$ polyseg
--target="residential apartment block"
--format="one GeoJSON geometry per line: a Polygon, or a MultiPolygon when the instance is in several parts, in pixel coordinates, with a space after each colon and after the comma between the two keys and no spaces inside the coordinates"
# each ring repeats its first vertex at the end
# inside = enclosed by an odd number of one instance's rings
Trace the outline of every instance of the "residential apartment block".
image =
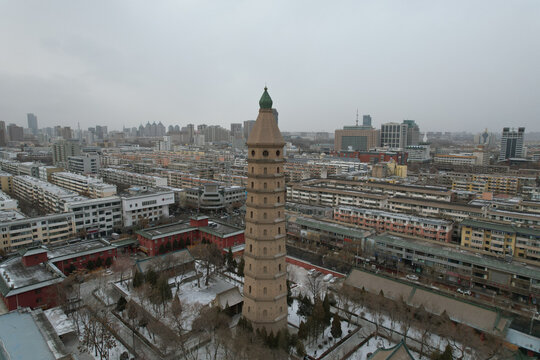
{"type": "Polygon", "coordinates": [[[2,191],[0,191],[0,210],[17,210],[18,206],[18,201],[14,199],[13,199],[8,195],[2,191]]]}
{"type": "Polygon", "coordinates": [[[440,219],[424,218],[411,215],[395,213],[377,210],[343,206],[334,208],[334,220],[352,224],[363,227],[375,229],[378,232],[392,232],[440,242],[450,242],[452,237],[453,222],[440,219]]]}
{"type": "Polygon", "coordinates": [[[15,216],[5,222],[4,218],[0,217],[0,248],[8,253],[16,250],[20,248],[38,244],[51,244],[68,240],[76,237],[75,220],[75,215],[72,213],[64,213],[28,218],[18,212],[18,216],[15,216]]]}
{"type": "Polygon", "coordinates": [[[77,199],[64,203],[64,211],[75,213],[75,224],[77,233],[80,237],[91,238],[96,238],[111,235],[115,229],[122,226],[122,206],[120,198],[116,196],[107,197],[103,198],[91,199],[82,196],[77,199]]]}
{"type": "Polygon", "coordinates": [[[68,156],[68,162],[67,167],[69,171],[82,174],[96,174],[100,168],[100,158],[98,154],[91,154],[87,153],[82,155],[76,156],[68,156]]]}
{"type": "Polygon", "coordinates": [[[122,204],[122,211],[123,227],[130,227],[136,224],[143,219],[151,223],[155,222],[163,218],[168,218],[169,214],[169,205],[175,203],[175,196],[173,191],[163,191],[155,189],[139,188],[131,188],[128,193],[122,194],[120,196],[122,204]]]}
{"type": "MultiPolygon", "coordinates": [[[[167,179],[163,177],[154,176],[134,173],[129,171],[121,170],[113,168],[103,168],[99,170],[99,174],[105,182],[109,183],[133,185],[144,186],[156,187],[163,186],[167,186],[167,179]]],[[[168,185],[176,187],[178,187],[174,185],[168,185]]]]}
{"type": "Polygon", "coordinates": [[[461,222],[461,246],[480,252],[489,253],[501,257],[507,257],[519,259],[524,259],[533,262],[537,265],[540,265],[540,229],[536,229],[512,225],[508,223],[499,223],[468,219],[461,222]]]}
{"type": "Polygon", "coordinates": [[[216,184],[205,184],[204,186],[195,188],[186,189],[186,205],[192,208],[195,208],[207,210],[219,210],[227,207],[236,208],[240,207],[246,203],[246,187],[236,186],[227,187],[216,184]]]}
{"type": "Polygon", "coordinates": [[[43,211],[51,213],[58,213],[64,211],[64,204],[69,201],[76,201],[79,196],[76,192],[69,190],[28,175],[22,175],[20,176],[15,176],[13,180],[13,193],[17,198],[33,204],[43,211]]]}
{"type": "Polygon", "coordinates": [[[90,198],[99,198],[108,197],[116,195],[117,190],[116,185],[113,185],[105,183],[100,179],[69,172],[54,172],[51,177],[51,183],[66,189],[74,191],[90,198]]]}

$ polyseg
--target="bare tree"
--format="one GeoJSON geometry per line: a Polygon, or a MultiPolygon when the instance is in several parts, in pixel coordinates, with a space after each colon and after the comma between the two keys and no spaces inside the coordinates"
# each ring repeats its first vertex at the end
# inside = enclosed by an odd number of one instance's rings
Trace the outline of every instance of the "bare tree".
{"type": "Polygon", "coordinates": [[[80,343],[81,348],[88,351],[94,351],[95,355],[100,357],[100,360],[109,360],[109,351],[116,346],[116,340],[109,330],[113,328],[113,325],[110,319],[108,311],[100,313],[88,310],[82,318],[82,323],[83,327],[82,336],[80,343]]]}
{"type": "Polygon", "coordinates": [[[308,291],[311,296],[313,301],[315,302],[316,300],[321,298],[322,294],[323,286],[323,282],[320,276],[307,275],[307,283],[306,285],[308,289],[308,291]]]}
{"type": "Polygon", "coordinates": [[[185,318],[183,305],[182,305],[178,296],[174,296],[172,303],[171,301],[170,312],[170,318],[174,325],[176,331],[178,335],[182,335],[185,330],[184,322],[185,318]]]}
{"type": "Polygon", "coordinates": [[[222,265],[223,261],[223,258],[219,249],[215,243],[211,243],[209,244],[200,244],[192,248],[191,251],[194,257],[199,260],[202,261],[206,269],[205,285],[208,286],[209,283],[210,273],[212,266],[215,268],[222,265]]]}
{"type": "Polygon", "coordinates": [[[134,264],[131,258],[125,254],[121,254],[123,255],[118,256],[116,260],[113,264],[112,266],[112,270],[117,273],[120,273],[120,280],[123,285],[124,279],[124,274],[132,269],[134,264]]]}
{"type": "Polygon", "coordinates": [[[137,304],[136,304],[131,300],[127,303],[126,308],[126,310],[127,316],[130,321],[132,330],[132,346],[135,352],[135,328],[138,316],[139,316],[139,309],[137,304]]]}

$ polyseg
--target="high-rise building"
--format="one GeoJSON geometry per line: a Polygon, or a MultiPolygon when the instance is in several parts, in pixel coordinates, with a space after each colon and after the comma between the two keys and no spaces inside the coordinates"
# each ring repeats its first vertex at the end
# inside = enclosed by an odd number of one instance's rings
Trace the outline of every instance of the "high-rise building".
{"type": "Polygon", "coordinates": [[[61,130],[61,135],[63,139],[68,140],[72,139],[72,131],[70,127],[68,125],[67,127],[63,127],[61,130]]]}
{"type": "Polygon", "coordinates": [[[366,127],[371,128],[372,126],[372,119],[370,115],[363,115],[363,126],[366,127]]]}
{"type": "Polygon", "coordinates": [[[274,108],[271,110],[273,111],[273,115],[275,119],[275,120],[279,127],[279,123],[278,119],[279,115],[278,111],[274,108]]]}
{"type": "Polygon", "coordinates": [[[106,126],[101,126],[97,125],[95,128],[95,135],[98,140],[102,140],[106,138],[108,133],[108,127],[106,126]]]}
{"type": "Polygon", "coordinates": [[[487,131],[489,130],[485,128],[484,132],[478,134],[474,136],[474,144],[477,145],[481,145],[489,147],[495,145],[495,135],[487,131]]]}
{"type": "Polygon", "coordinates": [[[242,136],[243,126],[242,128],[242,123],[231,123],[230,128],[231,136],[235,136],[234,137],[238,136],[239,133],[241,137],[242,136]]]}
{"type": "Polygon", "coordinates": [[[15,124],[10,124],[7,126],[7,130],[8,136],[10,141],[22,141],[24,137],[24,131],[23,127],[18,126],[15,124]]]}
{"type": "Polygon", "coordinates": [[[371,125],[356,125],[354,126],[346,126],[342,129],[335,130],[334,143],[334,147],[335,151],[346,151],[350,150],[355,151],[366,151],[377,146],[378,146],[379,133],[378,130],[372,128],[371,125]]]}
{"type": "Polygon", "coordinates": [[[419,127],[415,122],[414,120],[403,120],[403,124],[407,124],[407,146],[416,145],[420,144],[420,132],[419,127]]]}
{"type": "Polygon", "coordinates": [[[407,145],[407,139],[408,125],[404,123],[401,124],[393,122],[381,124],[380,142],[381,146],[392,148],[405,148],[407,145]]]}
{"type": "Polygon", "coordinates": [[[247,140],[252,129],[255,123],[255,120],[247,120],[246,122],[245,120],[243,124],[244,138],[247,140]]]}
{"type": "Polygon", "coordinates": [[[517,130],[505,127],[502,134],[501,141],[501,147],[500,152],[499,161],[503,161],[510,158],[524,158],[523,149],[524,136],[525,128],[520,126],[517,130]]]}
{"type": "Polygon", "coordinates": [[[28,113],[27,116],[28,128],[31,129],[31,130],[34,135],[37,134],[38,128],[37,116],[36,115],[32,113],[28,113]]]}
{"type": "Polygon", "coordinates": [[[2,147],[6,146],[7,142],[7,137],[6,126],[4,121],[0,121],[0,147],[2,147]]]}
{"type": "Polygon", "coordinates": [[[285,143],[273,115],[271,99],[266,88],[259,102],[260,107],[259,114],[247,140],[248,150],[248,187],[246,209],[245,252],[245,275],[243,315],[251,322],[255,329],[265,328],[268,333],[277,331],[287,326],[287,302],[285,233],[285,190],[283,166],[283,148],[285,143]]]}
{"type": "Polygon", "coordinates": [[[81,151],[79,143],[75,141],[60,141],[53,144],[52,147],[52,152],[53,164],[55,165],[59,164],[67,167],[68,159],[71,156],[77,156],[81,155],[81,151]]]}

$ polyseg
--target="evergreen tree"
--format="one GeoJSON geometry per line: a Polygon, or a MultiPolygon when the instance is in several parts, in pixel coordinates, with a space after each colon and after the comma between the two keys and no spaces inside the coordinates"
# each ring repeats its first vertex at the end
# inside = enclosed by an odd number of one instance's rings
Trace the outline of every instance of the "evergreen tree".
{"type": "Polygon", "coordinates": [[[304,346],[301,340],[296,343],[296,351],[297,355],[303,358],[306,354],[306,351],[304,346]]]}
{"type": "Polygon", "coordinates": [[[323,307],[325,315],[324,319],[324,323],[328,325],[330,324],[332,317],[332,315],[330,309],[330,304],[329,300],[328,293],[326,293],[323,302],[323,307]]]}
{"type": "Polygon", "coordinates": [[[127,301],[126,300],[123,296],[121,296],[118,301],[116,305],[116,311],[121,312],[126,308],[127,301]]]}
{"type": "Polygon", "coordinates": [[[279,330],[276,336],[276,347],[277,347],[287,352],[288,352],[289,344],[289,338],[290,338],[287,328],[282,328],[284,329],[279,330]]]}
{"type": "Polygon", "coordinates": [[[336,314],[334,314],[334,315],[331,328],[331,333],[334,338],[338,338],[341,337],[342,333],[341,322],[339,316],[336,314]]]}
{"type": "Polygon", "coordinates": [[[166,252],[166,248],[165,248],[164,244],[161,244],[158,249],[158,254],[164,254],[166,252]]]}
{"type": "Polygon", "coordinates": [[[452,347],[449,345],[451,344],[447,344],[443,353],[438,352],[440,351],[436,351],[429,357],[433,360],[453,360],[452,347]]]}
{"type": "Polygon", "coordinates": [[[136,288],[140,286],[144,283],[144,276],[141,272],[137,271],[136,271],[134,275],[132,284],[134,288],[136,288]]]}
{"type": "Polygon", "coordinates": [[[308,334],[308,331],[306,323],[303,321],[301,321],[299,325],[298,336],[299,339],[306,339],[308,334]]]}
{"type": "Polygon", "coordinates": [[[170,287],[168,283],[168,280],[166,276],[161,276],[156,283],[155,288],[156,294],[158,298],[159,303],[162,304],[166,302],[168,300],[172,299],[172,292],[170,287]]]}
{"type": "Polygon", "coordinates": [[[287,302],[288,306],[290,306],[292,305],[294,300],[292,295],[291,286],[291,281],[289,280],[286,281],[287,291],[287,302]]]}
{"type": "Polygon", "coordinates": [[[243,257],[240,260],[239,265],[238,263],[237,273],[239,276],[244,277],[244,273],[245,261],[243,257]]]}
{"type": "Polygon", "coordinates": [[[324,327],[326,314],[324,309],[323,304],[320,300],[317,300],[314,305],[312,315],[314,331],[315,336],[317,336],[324,327]]]}
{"type": "Polygon", "coordinates": [[[313,309],[313,305],[308,295],[305,295],[299,299],[300,303],[298,309],[297,314],[301,316],[307,317],[311,315],[313,309]]]}
{"type": "Polygon", "coordinates": [[[147,272],[145,276],[145,280],[153,286],[155,285],[158,279],[158,276],[156,272],[151,268],[150,268],[147,272]]]}
{"type": "Polygon", "coordinates": [[[87,269],[91,271],[92,270],[95,268],[95,264],[94,261],[90,260],[86,263],[86,265],[87,269]]]}
{"type": "Polygon", "coordinates": [[[112,259],[111,257],[107,257],[105,261],[105,265],[106,267],[110,267],[112,264],[112,259]]]}
{"type": "Polygon", "coordinates": [[[95,263],[95,267],[97,268],[101,268],[103,265],[103,260],[100,258],[102,257],[98,257],[95,263]]]}
{"type": "Polygon", "coordinates": [[[236,262],[235,262],[232,250],[232,247],[229,247],[228,251],[225,255],[225,260],[228,272],[235,272],[236,266],[236,262]]]}

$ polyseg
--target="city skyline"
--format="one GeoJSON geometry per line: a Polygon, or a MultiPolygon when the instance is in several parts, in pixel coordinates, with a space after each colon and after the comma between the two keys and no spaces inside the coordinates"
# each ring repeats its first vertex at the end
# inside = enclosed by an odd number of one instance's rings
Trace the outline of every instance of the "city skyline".
{"type": "Polygon", "coordinates": [[[309,8],[288,3],[199,5],[171,3],[159,6],[122,2],[102,6],[77,4],[61,1],[54,4],[10,2],[5,5],[0,16],[1,37],[4,49],[0,62],[0,121],[25,125],[27,113],[36,113],[41,127],[60,125],[85,128],[101,123],[117,129],[161,120],[164,124],[210,123],[222,126],[251,119],[250,104],[258,99],[252,95],[266,82],[280,102],[281,128],[285,131],[299,131],[306,128],[331,132],[336,128],[354,124],[356,110],[372,115],[375,128],[383,123],[414,119],[427,131],[461,129],[474,132],[487,128],[497,131],[506,126],[524,126],[530,131],[539,131],[540,107],[536,104],[540,49],[531,45],[540,32],[540,24],[535,20],[540,4],[532,1],[437,4],[420,0],[406,7],[396,2],[389,4],[348,3],[329,7],[322,3],[312,3],[309,8]]]}

